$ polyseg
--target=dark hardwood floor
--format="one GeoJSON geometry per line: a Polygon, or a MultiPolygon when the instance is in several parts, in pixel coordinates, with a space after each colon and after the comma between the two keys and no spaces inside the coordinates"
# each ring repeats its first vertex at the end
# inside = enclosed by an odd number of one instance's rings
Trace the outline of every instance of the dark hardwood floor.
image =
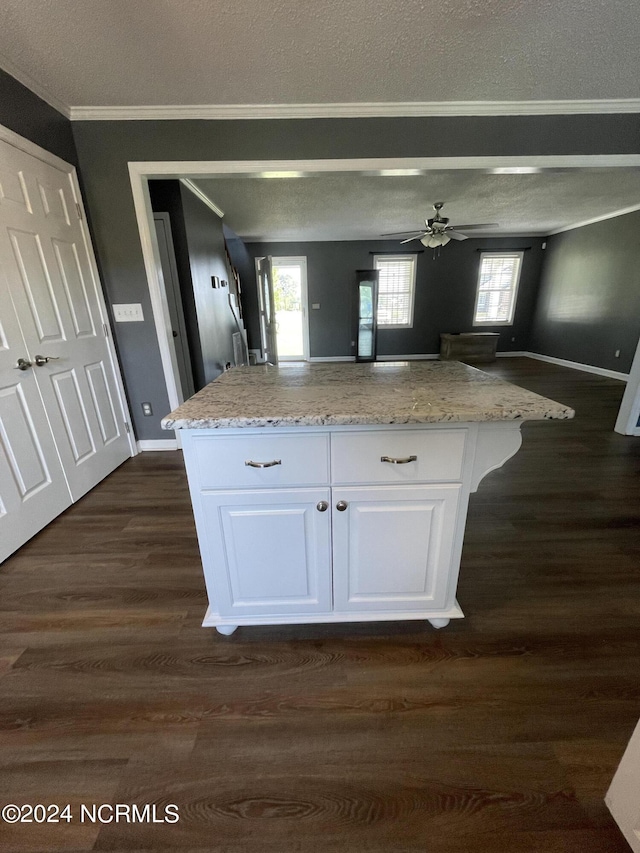
{"type": "Polygon", "coordinates": [[[612,433],[623,386],[620,382],[527,359],[501,359],[487,370],[576,408],[574,421],[525,424],[523,449],[501,469],[488,476],[472,498],[458,596],[467,617],[438,633],[427,624],[409,623],[242,629],[228,639],[200,626],[206,599],[180,453],[145,453],[128,462],[0,567],[0,803],[70,803],[76,816],[70,824],[0,824],[1,851],[174,851],[239,853],[624,853],[629,850],[602,801],[640,711],[640,440],[612,433]],[[179,823],[79,823],[79,804],[103,804],[178,804],[179,823]]]}

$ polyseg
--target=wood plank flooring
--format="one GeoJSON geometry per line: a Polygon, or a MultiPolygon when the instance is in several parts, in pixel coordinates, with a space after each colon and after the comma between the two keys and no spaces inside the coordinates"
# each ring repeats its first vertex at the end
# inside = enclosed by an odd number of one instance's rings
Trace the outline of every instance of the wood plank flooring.
{"type": "Polygon", "coordinates": [[[242,629],[228,639],[200,626],[206,602],[186,482],[180,453],[145,453],[127,463],[0,567],[0,803],[70,803],[77,816],[80,803],[179,805],[179,823],[116,823],[0,824],[0,851],[185,851],[199,853],[611,853],[629,851],[602,800],[640,711],[640,440],[616,435],[612,430],[624,386],[619,382],[526,359],[503,359],[486,369],[577,409],[575,421],[525,424],[523,449],[501,469],[488,476],[472,498],[458,596],[467,618],[437,633],[428,625],[409,623],[242,629]]]}

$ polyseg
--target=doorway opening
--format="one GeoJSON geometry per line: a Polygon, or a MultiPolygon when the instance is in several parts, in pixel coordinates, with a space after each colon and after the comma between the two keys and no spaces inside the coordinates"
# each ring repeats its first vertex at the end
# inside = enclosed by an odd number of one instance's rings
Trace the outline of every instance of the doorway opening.
{"type": "MultiPolygon", "coordinates": [[[[180,403],[178,371],[170,322],[158,280],[158,248],[149,193],[149,179],[174,179],[185,181],[233,176],[281,178],[323,175],[327,173],[353,173],[380,176],[428,174],[432,171],[455,170],[462,172],[501,169],[516,174],[523,169],[547,170],[556,169],[615,169],[619,167],[639,167],[640,156],[636,154],[609,154],[605,155],[582,155],[470,156],[419,158],[372,158],[293,160],[130,161],[128,165],[135,211],[139,230],[152,310],[170,407],[176,408],[180,403]]],[[[619,430],[636,433],[640,426],[633,426],[640,420],[640,374],[632,369],[630,382],[625,397],[627,404],[621,412],[619,430]]],[[[640,343],[636,353],[636,369],[640,364],[640,343]]]]}
{"type": "MultiPolygon", "coordinates": [[[[277,361],[309,361],[309,345],[307,289],[307,261],[305,256],[276,256],[268,258],[256,258],[256,269],[259,277],[265,261],[270,261],[270,270],[273,293],[273,305],[275,324],[277,361]]],[[[263,351],[268,348],[263,341],[263,351]]]]}
{"type": "Polygon", "coordinates": [[[272,257],[274,300],[276,321],[278,356],[280,360],[309,360],[307,309],[307,266],[305,257],[272,257]]]}

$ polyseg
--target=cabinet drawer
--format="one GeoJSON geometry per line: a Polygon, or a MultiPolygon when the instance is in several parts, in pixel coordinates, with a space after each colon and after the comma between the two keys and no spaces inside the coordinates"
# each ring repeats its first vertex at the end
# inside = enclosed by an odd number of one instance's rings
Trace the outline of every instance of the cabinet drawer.
{"type": "Polygon", "coordinates": [[[200,489],[320,485],[329,483],[329,459],[328,434],[306,435],[284,434],[278,435],[216,436],[195,434],[190,438],[195,472],[200,489]]]}
{"type": "Polygon", "coordinates": [[[331,442],[332,478],[334,483],[350,484],[365,483],[441,482],[461,480],[462,476],[467,429],[407,430],[388,430],[333,434],[331,442]],[[408,459],[414,455],[417,459],[398,463],[382,461],[382,457],[400,460],[408,459]]]}

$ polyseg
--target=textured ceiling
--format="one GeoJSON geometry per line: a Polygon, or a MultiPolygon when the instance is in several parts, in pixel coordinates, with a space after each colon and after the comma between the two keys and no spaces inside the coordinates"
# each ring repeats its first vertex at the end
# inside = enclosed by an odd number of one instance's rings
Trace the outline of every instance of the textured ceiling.
{"type": "Polygon", "coordinates": [[[388,0],[384,3],[367,0],[275,0],[267,3],[221,0],[2,0],[0,51],[6,66],[22,73],[68,106],[305,103],[636,98],[640,73],[640,4],[635,0],[503,0],[388,0]]]}
{"type": "Polygon", "coordinates": [[[549,170],[538,174],[516,175],[499,175],[478,171],[440,171],[418,176],[367,176],[349,173],[287,179],[227,178],[194,181],[225,214],[224,222],[246,240],[290,241],[375,239],[385,232],[421,229],[425,218],[433,216],[431,205],[436,201],[445,201],[443,213],[453,224],[498,223],[500,228],[477,232],[477,236],[520,234],[542,235],[635,205],[640,205],[640,168],[549,170]]]}

